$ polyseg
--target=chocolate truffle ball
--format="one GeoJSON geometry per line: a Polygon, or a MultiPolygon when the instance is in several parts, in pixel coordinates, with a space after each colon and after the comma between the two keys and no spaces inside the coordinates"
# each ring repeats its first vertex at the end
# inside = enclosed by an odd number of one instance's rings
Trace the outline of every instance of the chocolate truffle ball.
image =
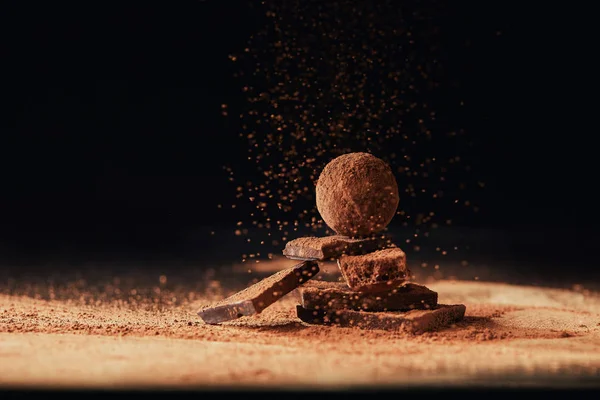
{"type": "Polygon", "coordinates": [[[357,152],[342,155],[329,162],[320,174],[316,187],[316,202],[318,211],[327,225],[338,234],[354,237],[368,236],[383,230],[389,223],[395,214],[399,201],[398,187],[391,169],[384,161],[368,153],[357,152]]]}

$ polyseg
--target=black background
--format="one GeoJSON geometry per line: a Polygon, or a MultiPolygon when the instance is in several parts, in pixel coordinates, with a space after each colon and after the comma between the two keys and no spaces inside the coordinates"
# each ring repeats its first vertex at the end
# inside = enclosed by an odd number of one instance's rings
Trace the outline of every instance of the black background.
{"type": "MultiPolygon", "coordinates": [[[[221,166],[225,164],[242,166],[246,143],[238,138],[236,127],[226,124],[221,114],[221,103],[237,109],[246,102],[227,56],[244,48],[249,36],[265,23],[264,10],[245,1],[199,1],[160,3],[85,3],[62,5],[54,3],[2,3],[2,70],[0,85],[2,100],[0,159],[0,247],[2,258],[12,263],[40,262],[49,258],[109,258],[195,257],[216,252],[229,235],[209,236],[209,231],[231,232],[240,216],[233,210],[216,212],[216,204],[230,202],[235,192],[221,166]]],[[[593,100],[587,100],[589,72],[587,25],[561,9],[524,9],[508,2],[488,2],[476,6],[461,1],[437,19],[450,33],[445,42],[451,55],[444,68],[458,81],[465,100],[466,130],[476,145],[474,169],[486,182],[479,215],[455,228],[499,232],[512,250],[543,272],[548,266],[591,274],[597,240],[593,130],[582,126],[593,100]]],[[[501,251],[491,251],[490,257],[502,259],[501,251]]],[[[239,257],[234,249],[225,255],[239,257]]]]}

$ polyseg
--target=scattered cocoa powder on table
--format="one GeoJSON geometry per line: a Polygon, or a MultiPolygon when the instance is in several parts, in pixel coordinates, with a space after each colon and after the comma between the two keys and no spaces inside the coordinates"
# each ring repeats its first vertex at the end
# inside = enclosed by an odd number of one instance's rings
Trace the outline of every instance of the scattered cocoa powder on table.
{"type": "Polygon", "coordinates": [[[308,387],[335,387],[351,385],[409,385],[448,382],[455,384],[472,380],[500,382],[512,373],[532,379],[550,376],[577,379],[600,371],[600,297],[594,293],[585,294],[564,290],[480,282],[450,281],[422,282],[439,293],[441,303],[463,303],[467,305],[466,319],[447,329],[416,335],[399,332],[308,325],[299,321],[295,314],[298,293],[292,292],[259,314],[218,325],[206,325],[194,314],[199,307],[223,298],[239,289],[226,287],[217,295],[210,294],[212,285],[206,285],[206,292],[192,292],[189,287],[197,282],[173,284],[175,277],[159,291],[152,287],[128,288],[124,277],[119,284],[101,285],[92,290],[90,280],[84,288],[78,284],[34,286],[22,281],[23,290],[16,284],[0,295],[0,385],[51,385],[65,387],[151,386],[172,387],[195,385],[215,385],[221,387],[304,385],[308,387]]]}

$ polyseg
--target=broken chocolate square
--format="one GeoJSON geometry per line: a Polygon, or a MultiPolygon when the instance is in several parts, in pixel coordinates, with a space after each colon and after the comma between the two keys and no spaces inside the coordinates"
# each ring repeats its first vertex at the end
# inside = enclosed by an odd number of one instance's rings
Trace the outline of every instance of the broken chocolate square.
{"type": "Polygon", "coordinates": [[[337,260],[338,266],[345,281],[352,290],[359,291],[370,291],[374,292],[378,291],[387,290],[404,282],[411,275],[406,263],[406,254],[399,248],[395,247],[376,251],[363,255],[356,255],[352,256],[344,255],[337,260]]]}
{"type": "Polygon", "coordinates": [[[344,327],[355,327],[363,329],[375,329],[401,331],[413,333],[420,333],[437,330],[451,325],[463,319],[466,309],[465,305],[440,305],[430,310],[414,310],[406,312],[374,312],[347,310],[331,310],[327,311],[306,309],[299,305],[297,307],[297,315],[302,321],[310,324],[329,325],[344,327]]]}
{"type": "Polygon", "coordinates": [[[302,307],[306,309],[325,310],[335,310],[344,309],[374,311],[406,311],[414,309],[427,309],[434,308],[437,304],[438,294],[424,286],[412,283],[405,283],[393,288],[375,293],[369,292],[359,292],[350,290],[345,283],[339,282],[312,281],[299,288],[302,307]]]}
{"type": "Polygon", "coordinates": [[[334,259],[338,258],[344,254],[351,255],[363,254],[384,248],[388,245],[388,239],[381,236],[368,238],[355,239],[340,235],[323,237],[308,237],[298,238],[287,243],[283,253],[286,257],[291,259],[306,260],[321,260],[334,259]]]}
{"type": "Polygon", "coordinates": [[[245,316],[257,314],[261,312],[267,307],[275,302],[285,295],[315,276],[320,271],[317,262],[311,261],[306,261],[296,265],[291,268],[280,271],[237,293],[213,305],[204,307],[199,310],[198,314],[206,324],[215,324],[236,319],[245,316]]]}

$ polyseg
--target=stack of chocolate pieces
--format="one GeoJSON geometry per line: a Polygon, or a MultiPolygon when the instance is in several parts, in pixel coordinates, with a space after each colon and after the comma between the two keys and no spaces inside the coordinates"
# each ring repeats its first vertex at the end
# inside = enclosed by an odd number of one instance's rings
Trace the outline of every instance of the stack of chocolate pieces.
{"type": "Polygon", "coordinates": [[[279,272],[216,304],[202,308],[197,314],[207,323],[218,323],[258,313],[294,289],[299,288],[302,303],[297,308],[297,316],[306,323],[365,328],[404,330],[414,332],[422,332],[446,326],[463,318],[465,311],[465,305],[442,305],[437,303],[437,294],[423,286],[408,282],[410,276],[405,254],[401,249],[392,246],[381,236],[365,237],[382,231],[395,215],[399,200],[398,187],[391,169],[384,161],[370,154],[358,152],[341,155],[328,163],[320,174],[316,187],[316,203],[323,220],[337,235],[319,238],[313,237],[298,238],[287,243],[283,253],[288,258],[302,261],[295,266],[279,272]],[[336,260],[345,283],[308,281],[319,272],[318,261],[336,260]],[[352,238],[344,235],[349,235],[364,238],[352,238]]]}
{"type": "Polygon", "coordinates": [[[288,242],[283,253],[289,258],[302,261],[292,267],[278,272],[239,292],[217,303],[201,308],[198,313],[205,323],[216,324],[261,313],[264,309],[295,289],[299,289],[301,304],[296,306],[297,315],[304,323],[370,329],[400,330],[419,333],[444,327],[462,319],[465,312],[465,305],[438,305],[438,294],[424,286],[408,282],[411,275],[406,263],[406,255],[400,248],[392,247],[382,238],[354,239],[338,235],[321,238],[301,238],[288,242]],[[311,280],[319,271],[319,261],[336,260],[342,276],[345,282],[332,282],[311,280]]]}
{"type": "Polygon", "coordinates": [[[390,247],[387,241],[381,237],[365,239],[354,239],[339,235],[319,238],[313,237],[296,239],[288,242],[283,252],[288,258],[314,262],[335,259],[345,282],[311,281],[299,288],[302,304],[297,306],[297,316],[306,323],[372,329],[392,329],[419,333],[447,326],[463,318],[465,311],[465,305],[442,305],[437,302],[438,294],[424,286],[408,282],[411,273],[407,266],[405,253],[399,247],[390,247]]]}

